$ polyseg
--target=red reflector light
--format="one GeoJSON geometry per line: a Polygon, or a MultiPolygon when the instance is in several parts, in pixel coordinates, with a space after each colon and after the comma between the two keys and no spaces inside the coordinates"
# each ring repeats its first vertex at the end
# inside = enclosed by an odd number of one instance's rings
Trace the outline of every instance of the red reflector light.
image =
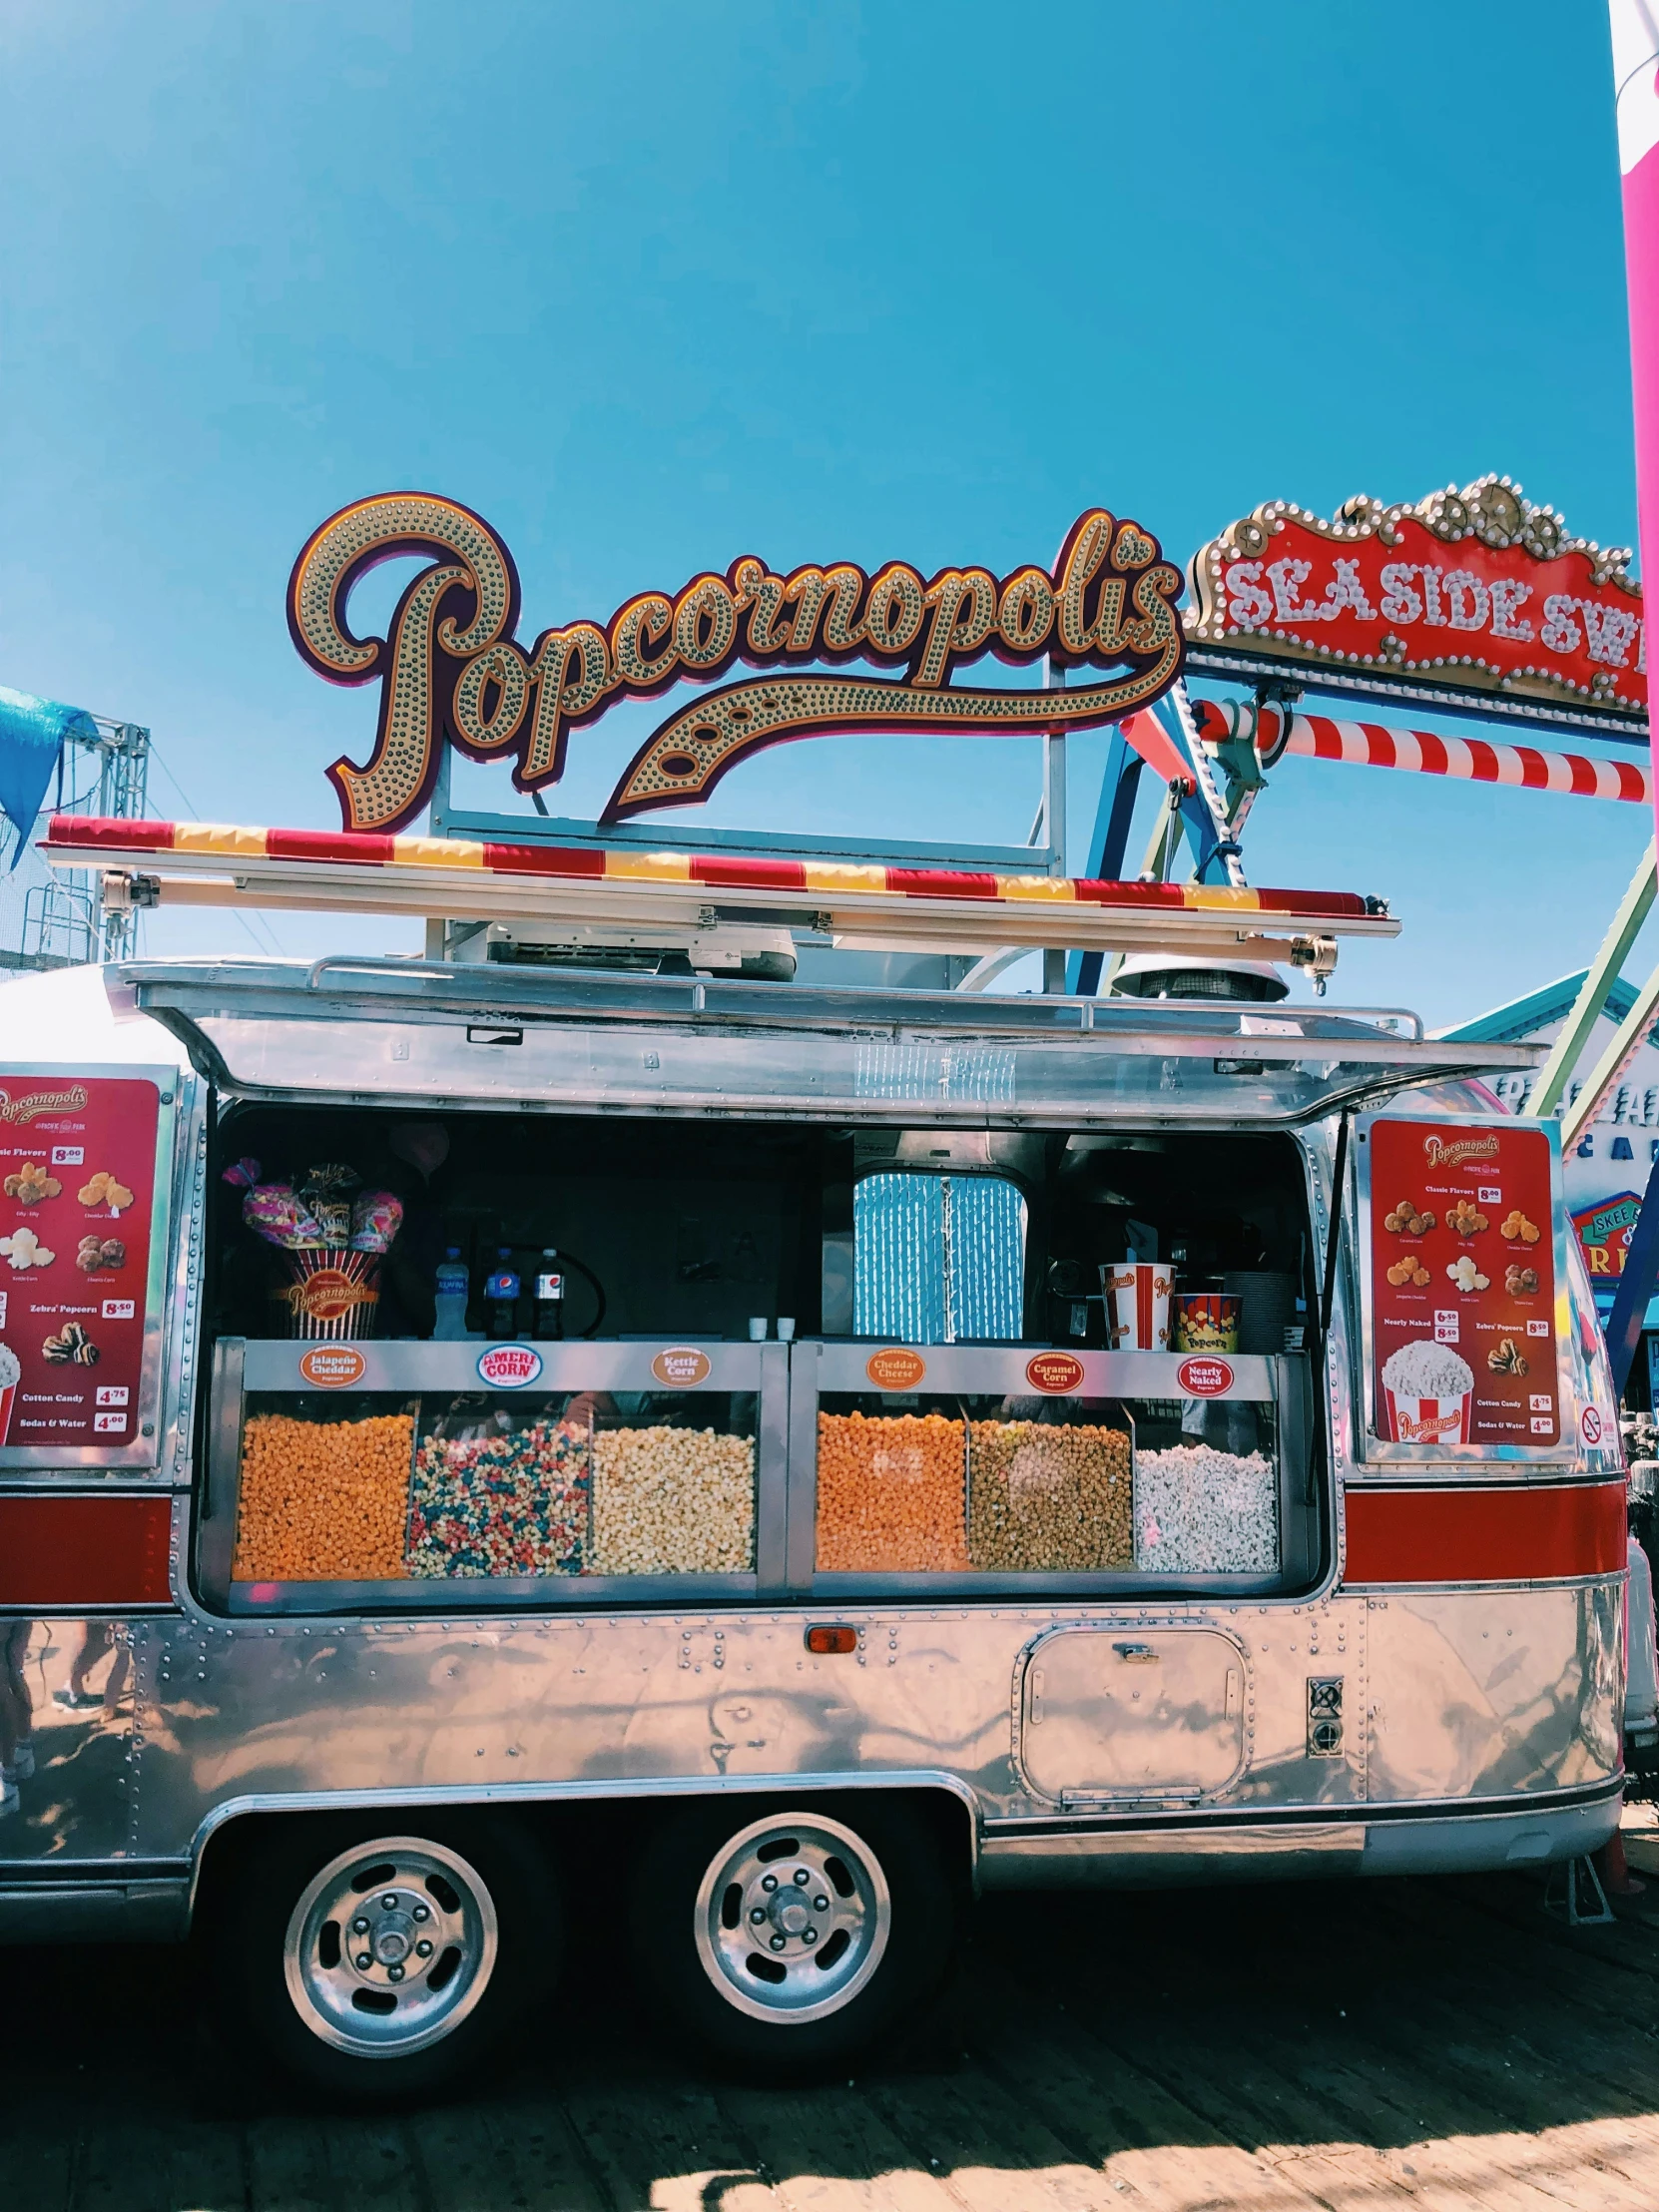
{"type": "Polygon", "coordinates": [[[845,1625],[816,1625],[808,1628],[806,1635],[806,1647],[810,1653],[821,1655],[841,1655],[854,1653],[857,1645],[857,1631],[853,1627],[845,1625]]]}

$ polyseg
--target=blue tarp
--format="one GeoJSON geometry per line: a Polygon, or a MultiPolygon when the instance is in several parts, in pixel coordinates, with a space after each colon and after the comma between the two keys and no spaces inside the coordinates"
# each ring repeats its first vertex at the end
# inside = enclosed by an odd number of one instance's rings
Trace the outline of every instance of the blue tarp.
{"type": "Polygon", "coordinates": [[[70,735],[97,739],[97,726],[85,711],[0,687],[0,813],[10,820],[19,833],[10,866],[16,867],[67,739],[70,735]]]}

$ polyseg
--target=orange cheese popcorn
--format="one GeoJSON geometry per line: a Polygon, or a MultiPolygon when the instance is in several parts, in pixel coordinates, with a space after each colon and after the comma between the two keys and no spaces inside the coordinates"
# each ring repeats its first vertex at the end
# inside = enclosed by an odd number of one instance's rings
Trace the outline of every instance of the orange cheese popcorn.
{"type": "Polygon", "coordinates": [[[247,1421],[244,1433],[238,1525],[232,1573],[235,1580],[371,1580],[404,1578],[404,1540],[414,1427],[411,1415],[400,1414],[318,1423],[282,1415],[257,1415],[247,1421]]]}
{"type": "Polygon", "coordinates": [[[968,1571],[965,1528],[965,1439],[963,1422],[937,1414],[867,1417],[858,1411],[846,1415],[819,1413],[817,1559],[820,1570],[857,1572],[968,1571]]]}

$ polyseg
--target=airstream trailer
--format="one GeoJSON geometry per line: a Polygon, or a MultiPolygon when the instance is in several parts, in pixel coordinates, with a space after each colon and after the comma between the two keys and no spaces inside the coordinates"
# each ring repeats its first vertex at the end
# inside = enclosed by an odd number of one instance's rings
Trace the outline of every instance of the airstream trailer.
{"type": "Polygon", "coordinates": [[[1604,1349],[1562,1209],[1556,1132],[1503,1113],[1483,1080],[1528,1051],[1430,1040],[1410,1017],[1280,1006],[834,988],[717,976],[344,958],[138,961],[20,979],[0,990],[0,1629],[7,1643],[0,1931],[8,1940],[201,1939],[239,2032],[301,2073],[375,2094],[434,2082],[474,2059],[556,1981],[565,1926],[595,1930],[692,2040],[759,2069],[825,2064],[866,2044],[937,1984],[965,1902],[1002,1886],[1142,1885],[1517,1867],[1591,1852],[1618,1821],[1626,1484],[1604,1349]]]}

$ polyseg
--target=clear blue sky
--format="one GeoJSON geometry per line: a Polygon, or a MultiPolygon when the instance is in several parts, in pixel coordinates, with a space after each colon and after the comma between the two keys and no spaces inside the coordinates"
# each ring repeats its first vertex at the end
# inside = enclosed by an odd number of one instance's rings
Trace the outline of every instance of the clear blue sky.
{"type": "MultiPolygon", "coordinates": [[[[323,766],[370,745],[372,695],[326,688],[297,662],[283,627],[282,584],[308,530],[350,497],[401,486],[445,491],[484,513],[516,552],[530,632],[756,550],[778,566],[832,557],[1010,565],[1047,556],[1085,503],[1136,514],[1178,555],[1270,495],[1326,510],[1358,489],[1398,500],[1499,468],[1605,543],[1634,533],[1619,197],[1603,0],[1261,0],[984,6],[509,4],[1,4],[0,682],[148,723],[190,806],[158,776],[155,812],[299,825],[337,820],[323,766]]],[[[1347,954],[1339,989],[1456,1019],[1586,959],[1647,835],[1643,811],[1293,762],[1255,812],[1246,851],[1253,880],[1380,891],[1407,923],[1396,947],[1347,954]]],[[[713,820],[961,837],[1023,837],[1038,777],[1030,745],[861,739],[786,747],[728,781],[713,820]]],[[[556,812],[594,811],[643,724],[619,713],[577,741],[556,812]]],[[[222,918],[161,916],[151,946],[246,941],[222,918]]],[[[292,952],[342,942],[337,922],[281,916],[276,935],[292,952]]],[[[1099,740],[1075,745],[1073,835],[1081,835],[1099,740]]],[[[467,795],[511,805],[505,772],[473,772],[467,795]]],[[[372,922],[356,942],[406,943],[396,924],[372,922]]]]}

